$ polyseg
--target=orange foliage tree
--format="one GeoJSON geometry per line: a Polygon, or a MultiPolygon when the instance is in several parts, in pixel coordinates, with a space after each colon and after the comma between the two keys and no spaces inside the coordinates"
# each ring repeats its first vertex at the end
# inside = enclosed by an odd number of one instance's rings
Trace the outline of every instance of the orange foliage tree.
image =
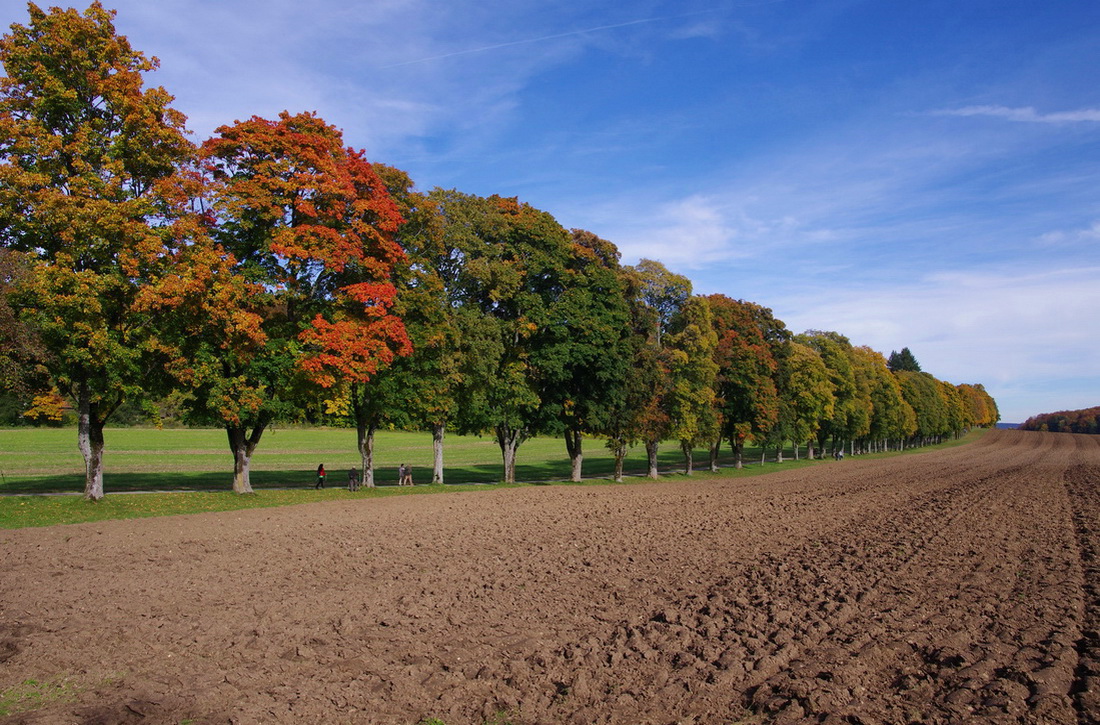
{"type": "Polygon", "coordinates": [[[283,112],[277,120],[254,118],[218,129],[217,135],[203,144],[201,155],[210,183],[212,249],[220,261],[219,283],[207,287],[224,296],[223,303],[243,314],[204,321],[203,335],[190,335],[179,347],[185,351],[178,366],[193,392],[197,415],[225,426],[234,461],[234,492],[250,493],[249,460],[267,427],[281,416],[293,416],[306,399],[347,380],[364,383],[396,356],[410,353],[410,345],[402,322],[391,310],[396,295],[390,274],[404,254],[392,236],[402,221],[398,209],[362,152],[344,147],[341,132],[309,112],[295,115],[283,112]]]}
{"type": "Polygon", "coordinates": [[[158,61],[132,49],[126,38],[115,33],[112,14],[95,1],[84,13],[54,8],[47,13],[30,3],[30,24],[14,26],[0,41],[0,58],[7,75],[0,79],[0,245],[24,253],[29,266],[17,292],[22,320],[37,332],[51,384],[75,402],[78,418],[78,444],[86,462],[85,497],[94,501],[103,497],[103,429],[110,416],[126,398],[141,395],[150,364],[147,344],[155,324],[136,304],[142,289],[164,272],[164,263],[178,242],[174,182],[177,166],[194,152],[184,133],[184,116],[170,107],[171,97],[161,88],[143,88],[143,74],[156,68],[158,61]]]}

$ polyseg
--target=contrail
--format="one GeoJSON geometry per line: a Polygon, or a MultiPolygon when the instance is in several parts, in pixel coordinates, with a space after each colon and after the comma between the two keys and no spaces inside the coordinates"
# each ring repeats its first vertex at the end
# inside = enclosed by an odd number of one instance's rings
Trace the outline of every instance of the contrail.
{"type": "Polygon", "coordinates": [[[715,10],[709,10],[680,15],[643,19],[556,34],[480,47],[402,62],[381,67],[383,70],[427,62],[521,45],[541,42],[601,31],[649,23],[676,19],[698,15],[715,13],[715,10]]]}

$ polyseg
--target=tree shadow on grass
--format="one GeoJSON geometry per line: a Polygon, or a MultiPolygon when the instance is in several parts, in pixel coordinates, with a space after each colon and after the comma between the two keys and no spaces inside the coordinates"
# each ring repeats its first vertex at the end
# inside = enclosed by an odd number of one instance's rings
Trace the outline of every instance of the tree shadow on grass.
{"type": "MultiPolygon", "coordinates": [[[[104,493],[188,491],[226,491],[232,489],[232,476],[229,470],[200,472],[104,472],[104,493]]],[[[0,483],[0,495],[78,494],[83,492],[84,480],[82,475],[69,474],[53,476],[21,477],[6,476],[0,483]]],[[[298,470],[252,470],[249,476],[253,490],[311,488],[316,484],[316,469],[298,470]]],[[[523,464],[521,456],[516,468],[516,480],[525,483],[547,484],[568,481],[571,472],[568,460],[523,464]]],[[[498,462],[447,468],[444,472],[446,485],[495,484],[502,481],[502,468],[498,462]]],[[[585,479],[605,479],[613,476],[615,462],[607,457],[594,457],[584,461],[583,474],[585,479]]],[[[681,473],[684,461],[678,450],[661,451],[658,460],[661,473],[681,473]]],[[[375,469],[375,484],[380,487],[397,487],[397,467],[388,466],[375,469]]],[[[624,474],[630,476],[643,476],[648,472],[647,462],[639,457],[625,461],[624,474]]],[[[327,475],[326,488],[345,488],[347,483],[346,472],[333,470],[327,475]]],[[[430,467],[413,468],[413,482],[420,485],[430,483],[431,473],[430,467]]],[[[706,452],[696,452],[695,471],[705,471],[708,464],[706,452]]],[[[718,460],[721,466],[733,465],[733,455],[727,452],[718,460]]],[[[750,463],[754,460],[746,450],[745,462],[750,463]]]]}

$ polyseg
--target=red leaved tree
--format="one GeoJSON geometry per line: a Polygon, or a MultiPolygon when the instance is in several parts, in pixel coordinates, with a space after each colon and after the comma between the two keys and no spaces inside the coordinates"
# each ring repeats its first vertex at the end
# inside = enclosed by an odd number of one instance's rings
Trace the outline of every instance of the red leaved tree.
{"type": "Polygon", "coordinates": [[[249,460],[267,427],[278,418],[293,416],[308,398],[345,380],[365,382],[380,368],[411,349],[401,320],[391,313],[395,291],[389,275],[404,254],[392,237],[403,219],[363,153],[344,146],[341,132],[310,113],[282,114],[278,120],[254,118],[218,129],[218,135],[204,143],[200,153],[212,184],[208,193],[212,206],[212,237],[228,278],[208,288],[221,291],[228,303],[241,305],[249,316],[200,320],[201,331],[180,342],[183,376],[193,389],[196,414],[225,426],[234,461],[234,492],[250,493],[249,460]],[[255,318],[257,329],[243,335],[240,323],[255,318]],[[248,294],[240,294],[239,284],[249,285],[248,294]]]}

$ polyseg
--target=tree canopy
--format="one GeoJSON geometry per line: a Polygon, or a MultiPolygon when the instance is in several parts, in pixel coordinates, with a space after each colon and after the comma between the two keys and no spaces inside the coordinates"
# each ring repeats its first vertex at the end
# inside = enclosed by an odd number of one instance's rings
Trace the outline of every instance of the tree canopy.
{"type": "Polygon", "coordinates": [[[7,75],[0,79],[0,239],[4,248],[24,253],[28,266],[16,291],[22,324],[32,327],[50,383],[75,402],[78,413],[78,441],[86,463],[85,497],[102,498],[103,429],[108,419],[126,399],[141,396],[150,371],[149,340],[153,326],[137,302],[142,288],[164,272],[164,263],[183,240],[172,222],[181,214],[177,174],[194,152],[184,133],[184,116],[169,105],[173,99],[163,88],[145,88],[143,76],[158,66],[115,32],[112,13],[96,1],[83,13],[55,8],[46,13],[31,3],[29,25],[15,24],[0,41],[0,59],[7,75]]]}

